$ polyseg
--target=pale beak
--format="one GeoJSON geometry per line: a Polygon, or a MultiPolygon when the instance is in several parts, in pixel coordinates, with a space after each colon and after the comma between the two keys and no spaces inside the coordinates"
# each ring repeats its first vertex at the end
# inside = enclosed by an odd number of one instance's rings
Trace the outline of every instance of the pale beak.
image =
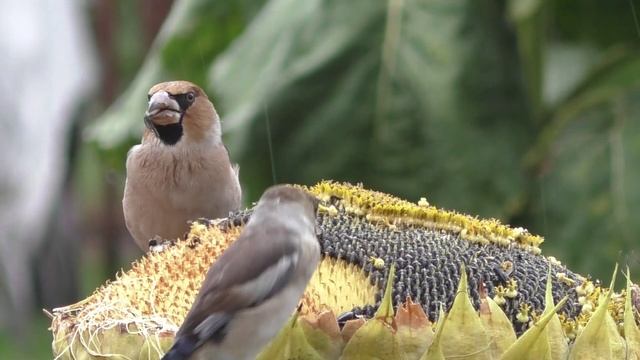
{"type": "Polygon", "coordinates": [[[170,95],[165,91],[158,91],[150,97],[148,108],[145,114],[145,123],[150,129],[155,125],[167,125],[179,122],[181,115],[180,107],[177,101],[170,97],[170,95]]]}

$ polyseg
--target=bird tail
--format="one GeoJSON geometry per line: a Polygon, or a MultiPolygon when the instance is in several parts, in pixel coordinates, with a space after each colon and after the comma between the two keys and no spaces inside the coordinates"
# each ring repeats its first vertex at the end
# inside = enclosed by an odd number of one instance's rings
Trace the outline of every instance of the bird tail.
{"type": "Polygon", "coordinates": [[[195,352],[196,348],[196,343],[194,340],[187,337],[179,337],[175,342],[171,349],[162,357],[162,360],[186,360],[195,352]]]}

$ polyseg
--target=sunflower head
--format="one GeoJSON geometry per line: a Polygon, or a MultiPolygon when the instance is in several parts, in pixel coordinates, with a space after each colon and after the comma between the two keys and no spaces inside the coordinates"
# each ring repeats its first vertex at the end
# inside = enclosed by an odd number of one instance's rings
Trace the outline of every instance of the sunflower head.
{"type": "MultiPolygon", "coordinates": [[[[625,291],[615,293],[568,269],[555,259],[542,256],[539,247],[543,239],[520,228],[511,228],[493,219],[485,220],[435,208],[424,199],[416,204],[357,186],[332,182],[323,182],[307,190],[321,200],[317,221],[323,258],[304,295],[301,310],[262,353],[262,358],[344,359],[381,358],[387,359],[456,357],[477,354],[478,358],[520,358],[526,354],[551,354],[551,358],[566,358],[572,341],[571,356],[605,351],[616,355],[623,349],[640,354],[640,333],[637,326],[638,288],[629,282],[625,291]]],[[[54,310],[51,329],[54,335],[53,350],[57,358],[96,358],[113,355],[129,358],[158,358],[170,347],[174,335],[189,309],[211,264],[238,236],[252,211],[234,213],[227,219],[195,222],[183,240],[157,247],[82,302],[54,310]]]]}

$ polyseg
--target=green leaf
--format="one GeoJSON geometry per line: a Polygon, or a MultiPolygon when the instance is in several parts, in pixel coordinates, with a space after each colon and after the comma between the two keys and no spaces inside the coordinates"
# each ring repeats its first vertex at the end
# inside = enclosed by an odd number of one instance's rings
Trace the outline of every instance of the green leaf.
{"type": "Polygon", "coordinates": [[[631,215],[640,211],[640,193],[636,185],[640,180],[640,172],[633,164],[640,162],[640,123],[633,118],[640,110],[640,63],[635,52],[627,52],[617,55],[606,56],[599,67],[558,107],[552,120],[540,135],[538,143],[527,156],[527,164],[538,168],[540,175],[538,187],[532,194],[532,214],[536,221],[533,228],[543,232],[547,238],[558,240],[546,242],[548,251],[573,266],[575,271],[588,272],[597,277],[604,277],[620,254],[636,248],[636,234],[640,229],[640,225],[631,215]],[[600,254],[596,258],[585,254],[600,254]]]}
{"type": "MultiPolygon", "coordinates": [[[[636,89],[640,88],[640,60],[638,60],[638,52],[623,48],[614,48],[602,56],[600,61],[592,66],[591,70],[585,75],[580,83],[574,87],[573,92],[554,108],[549,122],[542,130],[537,142],[527,155],[526,160],[527,165],[532,166],[539,164],[547,155],[554,142],[561,133],[572,121],[580,119],[581,115],[590,110],[597,110],[598,106],[607,105],[619,97],[629,93],[636,89]]],[[[568,64],[565,66],[577,66],[568,64]]],[[[589,54],[584,52],[584,56],[589,54]]],[[[557,74],[561,70],[556,70],[557,74]]]]}
{"type": "Polygon", "coordinates": [[[544,85],[544,63],[546,46],[546,35],[544,30],[548,25],[547,17],[545,15],[544,6],[546,1],[542,0],[511,0],[508,2],[510,19],[514,23],[518,40],[518,45],[519,53],[522,64],[529,102],[535,119],[537,119],[541,116],[543,109],[542,93],[544,85]]]}
{"type": "Polygon", "coordinates": [[[270,0],[252,24],[216,62],[212,70],[212,86],[223,114],[230,149],[244,169],[243,176],[249,198],[254,200],[272,181],[311,184],[321,179],[352,180],[414,200],[429,190],[429,199],[442,206],[497,217],[504,216],[514,205],[524,182],[519,161],[530,141],[531,128],[525,108],[523,90],[513,73],[519,73],[513,44],[507,30],[502,10],[489,1],[405,0],[347,2],[338,0],[320,1],[270,0]],[[483,187],[482,192],[469,192],[472,187],[483,187]]]}
{"type": "Polygon", "coordinates": [[[143,124],[142,118],[146,107],[147,99],[146,95],[150,87],[159,82],[179,79],[188,80],[203,86],[207,85],[205,75],[212,61],[246,25],[256,7],[262,4],[262,0],[249,0],[229,2],[222,1],[192,0],[176,2],[163,25],[145,62],[131,85],[87,131],[88,138],[96,142],[104,150],[122,153],[138,140],[142,132],[143,124]]]}

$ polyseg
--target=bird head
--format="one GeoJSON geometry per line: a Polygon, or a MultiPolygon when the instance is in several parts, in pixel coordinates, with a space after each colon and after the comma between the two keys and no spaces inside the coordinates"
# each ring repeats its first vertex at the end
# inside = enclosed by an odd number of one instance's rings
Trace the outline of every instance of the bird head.
{"type": "Polygon", "coordinates": [[[265,205],[293,206],[297,208],[297,212],[312,220],[315,219],[319,204],[319,200],[309,193],[301,189],[285,184],[280,185],[276,185],[269,188],[264,192],[259,201],[258,206],[265,205]]]}
{"type": "Polygon", "coordinates": [[[194,84],[186,81],[174,81],[156,84],[149,91],[148,95],[149,103],[144,119],[145,124],[148,130],[146,136],[155,136],[166,145],[176,145],[184,136],[195,141],[199,141],[209,137],[220,138],[221,133],[218,115],[206,94],[201,88],[194,84]]]}

